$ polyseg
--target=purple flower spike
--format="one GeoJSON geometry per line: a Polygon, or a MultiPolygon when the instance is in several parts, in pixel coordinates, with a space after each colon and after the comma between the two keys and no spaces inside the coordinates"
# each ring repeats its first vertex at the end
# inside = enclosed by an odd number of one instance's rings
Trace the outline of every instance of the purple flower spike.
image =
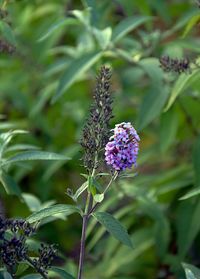
{"type": "Polygon", "coordinates": [[[105,150],[105,159],[107,164],[112,166],[112,168],[118,171],[121,171],[132,167],[132,165],[136,166],[136,161],[138,153],[139,147],[139,143],[140,139],[136,131],[129,121],[128,123],[123,122],[121,123],[114,126],[116,127],[112,130],[114,133],[114,135],[110,137],[109,141],[106,145],[105,150]]]}

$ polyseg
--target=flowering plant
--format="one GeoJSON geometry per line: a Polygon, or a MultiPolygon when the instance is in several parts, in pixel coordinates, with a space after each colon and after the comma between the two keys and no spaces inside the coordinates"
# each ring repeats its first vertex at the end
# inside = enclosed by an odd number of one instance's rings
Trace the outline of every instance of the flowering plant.
{"type": "MultiPolygon", "coordinates": [[[[86,239],[86,230],[91,217],[95,218],[100,224],[104,226],[109,233],[125,245],[132,248],[132,243],[127,231],[118,220],[113,217],[110,213],[102,211],[100,206],[112,184],[116,180],[120,173],[133,166],[136,167],[136,163],[138,152],[140,139],[136,131],[130,122],[126,123],[117,124],[114,129],[110,130],[110,121],[113,117],[112,110],[112,100],[110,92],[110,84],[111,72],[109,68],[103,66],[97,79],[97,83],[94,92],[94,101],[90,109],[90,113],[83,129],[80,143],[83,149],[82,161],[87,173],[82,175],[87,179],[73,194],[72,189],[67,189],[67,193],[73,201],[75,205],[62,204],[58,204],[42,207],[38,210],[34,211],[26,220],[11,220],[4,218],[0,218],[0,264],[15,278],[18,265],[25,262],[44,278],[48,278],[48,271],[51,270],[53,260],[55,257],[55,249],[53,245],[47,246],[42,244],[38,250],[38,257],[31,258],[27,241],[35,232],[36,224],[37,227],[49,218],[53,218],[60,214],[64,214],[65,217],[73,213],[79,213],[82,218],[82,233],[81,237],[79,262],[77,279],[83,279],[83,274],[86,239]],[[8,231],[11,235],[7,236],[8,231]],[[105,175],[108,179],[104,179],[105,175]]],[[[4,150],[14,135],[25,131],[17,131],[3,134],[2,138],[5,142],[1,150],[2,161],[1,165],[2,167],[10,162],[42,159],[61,160],[66,159],[66,157],[52,153],[37,151],[27,151],[16,155],[8,159],[4,158],[4,150]]],[[[27,197],[21,195],[20,188],[16,185],[14,194],[18,195],[24,202],[27,202],[27,197]]],[[[3,169],[0,177],[3,184],[9,181],[7,173],[3,169]]],[[[72,276],[65,271],[66,276],[73,278],[72,276]]],[[[56,271],[60,270],[57,267],[56,271]]]]}
{"type": "Polygon", "coordinates": [[[83,219],[82,234],[80,248],[79,268],[78,273],[78,279],[82,278],[85,249],[86,230],[89,219],[92,215],[116,238],[126,245],[132,247],[132,243],[126,230],[113,216],[105,212],[95,212],[99,204],[103,201],[105,194],[108,190],[113,182],[117,177],[120,172],[132,167],[132,165],[136,166],[136,161],[139,147],[138,144],[140,139],[136,131],[130,123],[125,123],[117,124],[113,130],[110,131],[115,133],[110,136],[109,127],[109,122],[112,117],[112,101],[109,90],[110,88],[110,78],[111,74],[110,69],[106,67],[102,67],[99,75],[97,79],[97,84],[94,93],[94,102],[91,108],[89,117],[84,127],[81,142],[81,144],[85,151],[83,158],[84,164],[88,172],[87,176],[87,181],[84,185],[83,191],[87,188],[87,198],[84,210],[82,214],[83,219]],[[99,183],[98,178],[100,174],[100,168],[104,167],[105,164],[110,167],[110,174],[108,173],[111,177],[106,187],[102,187],[103,189],[98,188],[99,183]],[[106,150],[103,153],[102,150],[106,150]]]}

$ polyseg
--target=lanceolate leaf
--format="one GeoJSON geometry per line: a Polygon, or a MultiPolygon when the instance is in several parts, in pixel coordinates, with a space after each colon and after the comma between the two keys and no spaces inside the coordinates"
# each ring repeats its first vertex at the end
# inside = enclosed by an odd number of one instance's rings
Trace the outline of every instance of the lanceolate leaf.
{"type": "Polygon", "coordinates": [[[184,200],[195,196],[200,194],[200,187],[196,188],[195,188],[191,190],[184,195],[180,198],[178,199],[180,200],[184,200]]]}
{"type": "Polygon", "coordinates": [[[173,88],[172,89],[169,100],[168,101],[167,105],[165,109],[166,112],[172,105],[178,96],[189,86],[194,82],[200,79],[200,71],[198,70],[193,70],[193,73],[191,74],[184,74],[184,73],[180,75],[180,76],[177,80],[173,88]]]}
{"type": "Polygon", "coordinates": [[[200,269],[194,266],[189,264],[184,263],[182,264],[185,271],[186,277],[188,279],[199,279],[200,277],[200,269]]]}
{"type": "Polygon", "coordinates": [[[177,234],[178,252],[180,256],[180,257],[184,257],[191,246],[195,238],[199,232],[200,230],[199,216],[200,214],[200,204],[199,200],[197,200],[187,199],[189,200],[181,201],[178,210],[178,215],[176,218],[177,234]]]}
{"type": "Polygon", "coordinates": [[[18,153],[18,154],[8,158],[2,163],[3,166],[6,165],[15,163],[23,161],[43,160],[69,160],[69,158],[62,155],[50,152],[40,151],[26,151],[28,152],[24,152],[18,153]]]}
{"type": "Polygon", "coordinates": [[[53,97],[52,102],[54,102],[63,95],[75,81],[80,78],[80,76],[84,73],[97,61],[98,61],[102,54],[101,52],[95,52],[89,53],[82,56],[72,61],[65,72],[64,73],[60,80],[58,88],[55,96],[53,97]]]}
{"type": "Polygon", "coordinates": [[[9,194],[18,196],[19,197],[21,196],[21,192],[20,189],[17,184],[13,179],[13,178],[3,171],[1,171],[0,174],[0,181],[4,187],[6,192],[9,194]]]}
{"type": "Polygon", "coordinates": [[[88,181],[87,181],[81,185],[80,188],[79,187],[73,197],[75,201],[76,200],[77,200],[80,195],[88,188],[88,181]]]}
{"type": "Polygon", "coordinates": [[[39,274],[33,273],[35,274],[28,274],[20,278],[23,279],[42,279],[43,277],[39,274]]]}
{"type": "Polygon", "coordinates": [[[164,88],[163,79],[163,74],[159,66],[157,59],[153,58],[147,58],[142,60],[138,63],[147,75],[149,76],[151,84],[150,88],[146,95],[144,97],[140,108],[139,115],[137,120],[137,124],[139,129],[143,129],[146,126],[160,114],[165,104],[168,97],[169,92],[165,86],[164,88]]]}
{"type": "Polygon", "coordinates": [[[40,221],[45,218],[56,215],[56,214],[63,213],[65,214],[65,216],[71,215],[73,213],[79,213],[79,211],[78,207],[72,205],[58,204],[57,205],[49,206],[51,207],[44,208],[36,212],[35,212],[27,218],[27,221],[31,223],[37,222],[40,221]]]}
{"type": "Polygon", "coordinates": [[[158,90],[156,87],[152,86],[152,87],[147,94],[148,95],[145,95],[143,100],[141,106],[137,122],[137,126],[139,130],[144,128],[145,127],[160,114],[163,108],[168,97],[168,92],[166,88],[162,88],[164,89],[162,91],[158,91],[158,90]]]}
{"type": "Polygon", "coordinates": [[[75,279],[73,276],[64,270],[60,268],[56,267],[51,267],[51,270],[58,274],[58,276],[59,274],[61,278],[68,279],[75,279]]]}
{"type": "Polygon", "coordinates": [[[200,15],[198,14],[199,15],[194,15],[188,22],[185,29],[183,34],[182,37],[183,38],[185,38],[187,35],[192,29],[199,21],[200,19],[200,15]]]}
{"type": "Polygon", "coordinates": [[[193,166],[195,174],[195,178],[196,186],[199,187],[200,187],[200,135],[197,139],[197,140],[194,146],[193,157],[193,166]]]}
{"type": "Polygon", "coordinates": [[[151,17],[143,16],[133,16],[135,17],[130,17],[125,19],[122,21],[114,28],[112,36],[112,41],[115,43],[123,37],[128,33],[136,28],[140,25],[152,19],[151,17]]]}
{"type": "Polygon", "coordinates": [[[1,21],[0,24],[0,30],[8,42],[14,45],[16,45],[16,42],[13,30],[12,29],[9,25],[9,24],[4,21],[1,21]]]}
{"type": "Polygon", "coordinates": [[[6,272],[8,271],[3,271],[1,272],[0,273],[0,278],[3,279],[13,279],[13,278],[10,273],[6,272]]]}
{"type": "Polygon", "coordinates": [[[38,42],[41,42],[47,39],[52,34],[56,31],[63,26],[77,24],[77,19],[71,18],[66,18],[68,19],[63,19],[56,22],[52,24],[49,28],[38,40],[38,42]]]}
{"type": "Polygon", "coordinates": [[[118,220],[114,218],[111,214],[104,212],[97,212],[93,214],[95,215],[94,216],[104,227],[105,225],[106,230],[118,240],[123,243],[123,244],[132,248],[132,243],[130,237],[127,232],[127,231],[118,220]]]}

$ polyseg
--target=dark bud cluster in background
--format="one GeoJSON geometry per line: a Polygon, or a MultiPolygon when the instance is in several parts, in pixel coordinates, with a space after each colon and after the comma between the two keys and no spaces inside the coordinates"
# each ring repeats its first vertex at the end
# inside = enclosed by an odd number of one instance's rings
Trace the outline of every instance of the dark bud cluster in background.
{"type": "Polygon", "coordinates": [[[0,40],[0,53],[14,54],[16,50],[16,47],[5,41],[1,39],[0,40]]]}
{"type": "Polygon", "coordinates": [[[35,259],[31,259],[30,252],[26,243],[27,239],[32,236],[36,232],[35,228],[31,224],[24,220],[20,219],[4,219],[0,217],[0,263],[1,267],[6,267],[7,271],[13,276],[15,275],[18,265],[22,262],[26,262],[34,268],[37,272],[41,274],[43,278],[47,278],[47,271],[51,266],[54,259],[56,255],[56,250],[53,245],[49,246],[42,244],[35,259]]]}
{"type": "Polygon", "coordinates": [[[168,56],[161,56],[160,60],[159,58],[160,66],[163,70],[163,71],[168,72],[174,72],[179,74],[184,73],[191,73],[190,62],[191,61],[187,58],[180,59],[176,58],[171,58],[168,56]]]}
{"type": "Polygon", "coordinates": [[[5,19],[8,15],[8,14],[7,10],[1,9],[0,10],[0,19],[5,19]]]}

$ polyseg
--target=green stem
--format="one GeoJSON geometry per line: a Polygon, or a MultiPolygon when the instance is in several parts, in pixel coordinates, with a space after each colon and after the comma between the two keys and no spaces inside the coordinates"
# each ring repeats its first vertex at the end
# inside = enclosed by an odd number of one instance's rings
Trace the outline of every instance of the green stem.
{"type": "MultiPolygon", "coordinates": [[[[113,182],[117,178],[118,174],[117,170],[112,177],[111,178],[111,179],[103,192],[104,196],[105,194],[106,193],[113,182]]],[[[97,207],[100,203],[101,202],[97,202],[91,209],[89,212],[89,216],[95,211],[97,207]]]]}
{"type": "MultiPolygon", "coordinates": [[[[83,217],[82,230],[80,248],[79,264],[78,271],[78,275],[77,279],[82,279],[83,268],[84,262],[85,250],[86,232],[88,222],[90,215],[91,214],[89,214],[93,205],[93,197],[91,193],[88,193],[85,207],[85,211],[83,217]]],[[[94,162],[94,167],[91,174],[91,177],[94,177],[96,169],[96,164],[98,159],[98,155],[96,152],[94,162]]]]}

